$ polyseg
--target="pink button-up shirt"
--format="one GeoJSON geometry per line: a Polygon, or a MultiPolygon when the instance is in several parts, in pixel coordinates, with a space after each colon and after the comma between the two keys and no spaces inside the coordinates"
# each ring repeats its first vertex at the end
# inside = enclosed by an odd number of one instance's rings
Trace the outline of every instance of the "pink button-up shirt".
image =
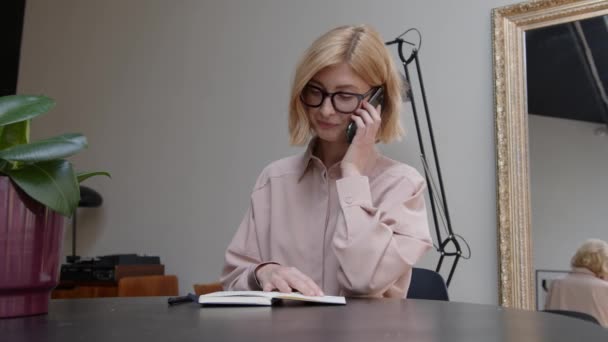
{"type": "Polygon", "coordinates": [[[432,246],[424,200],[425,181],[414,168],[388,158],[376,152],[360,176],[342,177],[339,163],[327,169],[320,160],[312,154],[314,139],[305,153],[273,162],[263,170],[254,187],[249,208],[226,252],[224,268],[221,281],[225,290],[260,290],[253,271],[261,264],[271,262],[294,267],[307,275],[321,287],[325,294],[332,295],[386,297],[404,297],[409,286],[413,264],[432,246]]]}
{"type": "Polygon", "coordinates": [[[598,278],[590,270],[583,268],[574,268],[565,278],[552,281],[546,300],[545,309],[565,310],[581,312],[589,314],[596,318],[604,327],[608,327],[608,281],[598,278]]]}

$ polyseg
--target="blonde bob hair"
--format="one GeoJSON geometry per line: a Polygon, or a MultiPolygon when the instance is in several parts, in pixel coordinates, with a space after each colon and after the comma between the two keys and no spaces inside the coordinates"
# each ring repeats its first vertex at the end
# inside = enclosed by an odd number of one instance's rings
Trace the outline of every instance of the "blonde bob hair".
{"type": "Polygon", "coordinates": [[[301,92],[311,79],[324,68],[342,63],[347,63],[357,75],[371,86],[384,86],[384,100],[381,113],[382,121],[377,136],[377,140],[386,143],[400,139],[404,134],[400,119],[400,113],[402,101],[402,94],[407,86],[396,70],[393,60],[378,32],[369,26],[343,26],[333,29],[316,39],[304,54],[297,66],[291,92],[289,111],[289,121],[290,143],[294,145],[302,145],[306,143],[313,133],[310,121],[305,108],[300,99],[301,92]]]}
{"type": "Polygon", "coordinates": [[[591,271],[597,276],[601,278],[608,279],[608,243],[599,239],[589,239],[583,243],[571,260],[571,266],[574,267],[585,268],[591,271]]]}

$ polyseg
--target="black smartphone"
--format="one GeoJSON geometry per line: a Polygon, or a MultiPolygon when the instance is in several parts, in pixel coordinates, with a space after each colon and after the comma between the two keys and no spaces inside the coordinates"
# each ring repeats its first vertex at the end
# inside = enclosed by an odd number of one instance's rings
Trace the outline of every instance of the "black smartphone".
{"type": "MultiPolygon", "coordinates": [[[[383,93],[384,92],[383,87],[378,87],[373,93],[370,97],[368,101],[373,107],[377,107],[378,105],[382,103],[384,98],[383,93]]],[[[356,135],[357,127],[355,122],[351,121],[347,127],[346,131],[346,135],[348,143],[350,144],[356,135]]]]}

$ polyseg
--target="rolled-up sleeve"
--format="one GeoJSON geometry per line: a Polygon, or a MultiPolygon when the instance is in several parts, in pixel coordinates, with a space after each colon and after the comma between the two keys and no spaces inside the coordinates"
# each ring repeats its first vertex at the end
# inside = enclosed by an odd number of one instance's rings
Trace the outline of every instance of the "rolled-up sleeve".
{"type": "Polygon", "coordinates": [[[339,263],[338,280],[344,294],[353,296],[388,297],[403,297],[407,291],[411,277],[411,269],[418,260],[432,245],[425,206],[424,195],[425,181],[418,173],[402,167],[397,167],[377,177],[374,185],[376,198],[372,198],[369,180],[367,176],[354,176],[343,178],[337,181],[337,190],[342,213],[338,217],[333,242],[334,251],[339,263]]]}

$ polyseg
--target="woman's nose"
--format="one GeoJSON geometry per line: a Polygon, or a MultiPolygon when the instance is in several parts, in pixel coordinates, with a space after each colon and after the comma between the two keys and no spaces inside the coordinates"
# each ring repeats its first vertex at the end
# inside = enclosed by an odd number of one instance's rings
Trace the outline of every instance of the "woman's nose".
{"type": "Polygon", "coordinates": [[[330,97],[329,96],[324,99],[319,109],[321,114],[324,116],[329,116],[335,113],[335,111],[330,97]]]}

